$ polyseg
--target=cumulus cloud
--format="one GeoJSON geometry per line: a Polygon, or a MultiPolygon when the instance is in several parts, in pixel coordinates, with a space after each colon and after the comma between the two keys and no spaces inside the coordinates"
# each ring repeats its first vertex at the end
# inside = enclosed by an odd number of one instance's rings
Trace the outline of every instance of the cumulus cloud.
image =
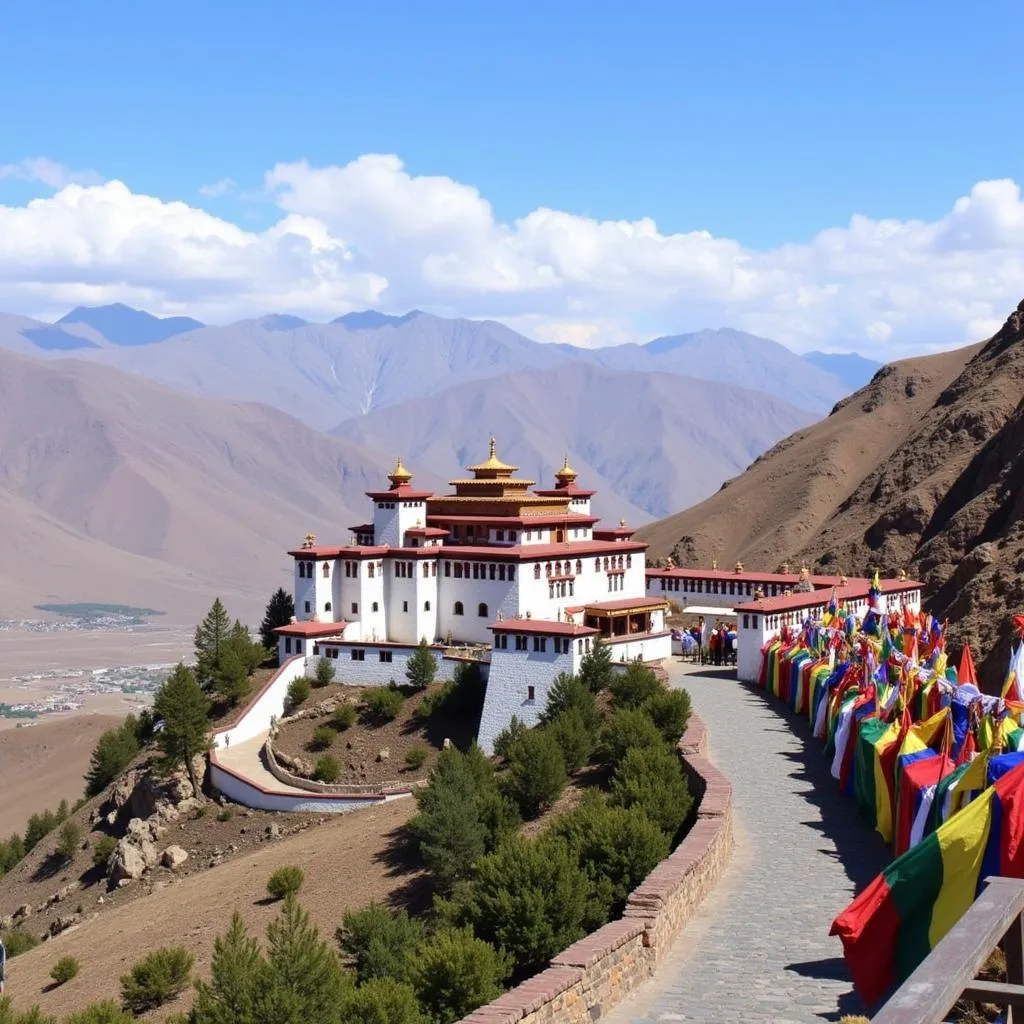
{"type": "Polygon", "coordinates": [[[231,177],[224,177],[213,183],[200,186],[199,193],[205,197],[209,197],[213,198],[222,196],[234,191],[238,185],[231,177]]]}
{"type": "Polygon", "coordinates": [[[824,348],[888,357],[958,345],[991,333],[1024,295],[1024,204],[1018,184],[1009,180],[978,182],[937,221],[874,219],[854,214],[844,226],[826,228],[808,242],[759,251],[703,231],[663,233],[653,219],[602,221],[541,207],[512,222],[501,222],[480,190],[443,176],[411,176],[397,156],[370,154],[342,166],[315,167],[304,161],[278,164],[265,174],[264,192],[281,210],[275,225],[257,233],[179,202],[138,194],[119,181],[89,186],[66,184],[54,195],[17,207],[0,207],[0,308],[21,312],[60,311],[85,290],[161,312],[188,312],[214,323],[275,310],[324,319],[367,305],[394,313],[417,307],[448,315],[493,317],[540,339],[598,345],[711,326],[734,326],[801,349],[824,348]]]}
{"type": "Polygon", "coordinates": [[[40,183],[53,188],[62,188],[69,184],[99,184],[103,179],[97,172],[90,170],[74,171],[59,163],[43,157],[25,159],[14,163],[0,165],[0,180],[9,179],[40,183]]]}

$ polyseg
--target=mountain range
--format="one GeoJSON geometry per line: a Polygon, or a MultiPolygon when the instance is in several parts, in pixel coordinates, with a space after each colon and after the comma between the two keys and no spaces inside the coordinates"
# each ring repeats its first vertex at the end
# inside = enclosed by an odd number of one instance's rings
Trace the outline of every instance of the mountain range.
{"type": "Polygon", "coordinates": [[[684,562],[703,564],[714,558],[727,565],[738,559],[753,568],[775,568],[784,560],[845,574],[868,574],[876,566],[891,576],[903,568],[926,584],[926,607],[950,623],[954,643],[970,641],[987,686],[993,690],[1003,682],[1012,632],[1010,617],[1024,606],[1024,301],[990,340],[955,351],[893,363],[875,374],[870,384],[840,403],[828,418],[779,442],[710,499],[639,531],[651,544],[651,556],[674,554],[684,562]]]}

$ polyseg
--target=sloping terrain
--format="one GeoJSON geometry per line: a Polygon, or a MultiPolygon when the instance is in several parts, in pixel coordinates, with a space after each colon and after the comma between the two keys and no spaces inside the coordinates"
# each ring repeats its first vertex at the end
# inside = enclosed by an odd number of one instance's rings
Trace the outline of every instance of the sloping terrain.
{"type": "Polygon", "coordinates": [[[349,525],[364,516],[364,491],[381,485],[389,461],[317,432],[272,408],[179,395],[140,378],[72,360],[42,362],[0,351],[0,498],[4,527],[0,534],[1,618],[40,600],[137,603],[165,609],[152,585],[160,580],[170,587],[165,599],[180,604],[181,590],[199,591],[185,621],[196,621],[212,593],[247,592],[258,601],[289,573],[284,551],[310,531],[345,542],[349,525]],[[118,596],[112,591],[122,583],[133,584],[118,596]]]}
{"type": "Polygon", "coordinates": [[[989,687],[999,686],[1005,673],[1010,637],[1009,616],[1024,604],[1024,302],[990,341],[954,352],[891,364],[822,422],[783,441],[710,500],[648,528],[653,555],[665,555],[678,543],[679,553],[703,562],[715,556],[725,565],[738,558],[752,566],[771,568],[786,558],[848,573],[865,572],[876,565],[889,574],[904,568],[927,583],[927,605],[937,616],[949,618],[955,640],[967,640],[983,655],[982,672],[989,687]]]}
{"type": "Polygon", "coordinates": [[[541,371],[507,373],[490,381],[458,384],[431,397],[380,410],[338,425],[334,432],[358,444],[401,453],[407,464],[447,478],[480,456],[484,429],[499,437],[502,458],[519,465],[526,476],[549,488],[565,454],[579,474],[579,485],[598,490],[594,511],[608,520],[624,517],[635,524],[711,494],[723,479],[740,471],[777,439],[810,420],[813,416],[766,394],[671,374],[615,372],[577,361],[541,371]]]}

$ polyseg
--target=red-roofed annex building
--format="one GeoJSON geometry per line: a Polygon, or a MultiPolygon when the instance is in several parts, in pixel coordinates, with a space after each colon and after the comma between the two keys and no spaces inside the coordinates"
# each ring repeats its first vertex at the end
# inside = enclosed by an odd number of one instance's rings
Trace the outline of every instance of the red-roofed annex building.
{"type": "MultiPolygon", "coordinates": [[[[665,625],[666,598],[645,593],[645,544],[624,524],[601,530],[589,507],[594,492],[580,488],[566,459],[551,489],[531,490],[535,482],[515,477],[518,468],[500,460],[492,437],[487,460],[466,469],[473,476],[450,481],[453,492],[442,496],[412,488],[412,475],[399,460],[389,476],[390,488],[366,494],[373,503],[373,521],[352,527],[353,541],[345,546],[322,546],[310,534],[300,548],[293,550],[296,621],[278,629],[280,661],[298,654],[338,659],[337,677],[353,683],[384,683],[404,677],[405,663],[422,637],[435,646],[440,657],[449,645],[479,645],[488,682],[478,741],[486,752],[514,714],[531,726],[543,711],[551,682],[559,672],[575,672],[598,634],[611,644],[615,661],[658,661],[670,655],[671,636],[665,625]]],[[[439,677],[451,676],[457,660],[439,657],[439,677]]]]}

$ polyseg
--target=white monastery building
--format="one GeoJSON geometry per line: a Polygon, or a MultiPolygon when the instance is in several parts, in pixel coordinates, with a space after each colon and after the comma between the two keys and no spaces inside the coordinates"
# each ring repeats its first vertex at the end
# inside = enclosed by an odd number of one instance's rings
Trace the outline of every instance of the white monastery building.
{"type": "Polygon", "coordinates": [[[373,505],[373,521],[351,527],[352,541],[345,546],[322,546],[310,534],[301,548],[288,552],[294,560],[295,621],[278,629],[280,662],[297,654],[339,658],[338,677],[356,684],[401,682],[406,661],[422,638],[435,647],[440,677],[450,677],[458,659],[444,656],[455,647],[468,648],[482,661],[488,684],[478,741],[486,753],[514,714],[528,726],[538,722],[552,681],[560,672],[575,672],[599,634],[612,648],[614,661],[660,661],[671,654],[671,635],[665,624],[667,598],[646,592],[645,545],[624,524],[602,529],[591,512],[592,491],[577,487],[575,471],[565,461],[552,488],[532,490],[536,482],[515,477],[518,468],[500,461],[493,437],[487,460],[466,470],[471,476],[450,481],[454,493],[438,495],[411,487],[412,475],[399,460],[389,476],[390,488],[367,494],[373,505]]]}

